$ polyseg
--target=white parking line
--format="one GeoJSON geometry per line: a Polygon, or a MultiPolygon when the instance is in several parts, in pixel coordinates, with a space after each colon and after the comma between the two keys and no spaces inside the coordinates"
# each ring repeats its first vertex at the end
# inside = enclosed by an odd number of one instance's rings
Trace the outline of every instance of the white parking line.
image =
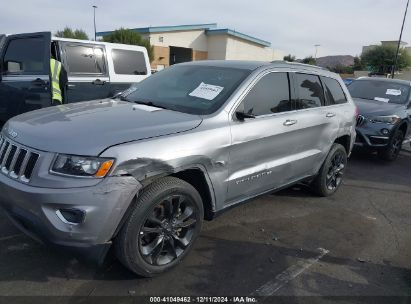
{"type": "Polygon", "coordinates": [[[317,256],[291,266],[281,273],[277,275],[274,279],[266,283],[259,288],[250,295],[253,296],[257,296],[266,297],[271,296],[277,291],[287,284],[287,283],[291,281],[297,277],[309,268],[316,263],[327,254],[329,253],[329,250],[324,249],[319,247],[320,254],[317,256]]]}
{"type": "Polygon", "coordinates": [[[17,234],[8,236],[2,237],[0,237],[0,241],[3,241],[15,238],[21,236],[23,236],[23,234],[17,234]]]}

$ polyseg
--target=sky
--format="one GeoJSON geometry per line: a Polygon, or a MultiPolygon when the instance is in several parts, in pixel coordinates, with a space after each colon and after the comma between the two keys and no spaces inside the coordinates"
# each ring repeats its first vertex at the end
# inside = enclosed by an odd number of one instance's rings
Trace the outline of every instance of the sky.
{"type": "MultiPolygon", "coordinates": [[[[217,23],[219,28],[229,28],[271,42],[273,48],[301,58],[315,54],[315,45],[319,43],[318,57],[330,55],[359,55],[363,45],[376,44],[383,40],[398,40],[406,4],[406,0],[256,0],[249,1],[243,0],[122,0],[72,0],[68,1],[34,0],[2,0],[3,4],[0,13],[0,33],[17,33],[41,31],[56,31],[66,26],[83,29],[92,37],[94,36],[92,5],[97,5],[96,17],[97,31],[113,30],[120,27],[131,28],[153,26],[217,23]]],[[[411,6],[404,29],[403,40],[411,44],[411,6]]]]}

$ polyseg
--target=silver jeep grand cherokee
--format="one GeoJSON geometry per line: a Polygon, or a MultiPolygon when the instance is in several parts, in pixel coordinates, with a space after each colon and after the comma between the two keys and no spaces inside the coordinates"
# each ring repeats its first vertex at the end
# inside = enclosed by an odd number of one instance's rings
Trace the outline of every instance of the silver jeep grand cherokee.
{"type": "Polygon", "coordinates": [[[278,62],[203,61],[176,65],[148,78],[116,99],[100,100],[52,107],[24,114],[11,119],[3,128],[0,143],[0,202],[7,215],[21,230],[35,238],[54,244],[88,250],[102,257],[113,242],[118,259],[132,271],[143,276],[152,276],[168,270],[182,260],[189,251],[200,232],[203,219],[210,219],[221,211],[262,194],[283,188],[299,182],[309,183],[314,191],[321,196],[332,195],[341,184],[344,169],[355,139],[356,109],[346,88],[338,75],[316,67],[278,62]]]}

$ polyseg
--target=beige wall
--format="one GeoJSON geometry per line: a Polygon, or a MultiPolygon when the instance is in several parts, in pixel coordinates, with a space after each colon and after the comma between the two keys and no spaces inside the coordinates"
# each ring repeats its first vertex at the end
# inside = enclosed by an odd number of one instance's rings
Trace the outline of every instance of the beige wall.
{"type": "Polygon", "coordinates": [[[164,65],[165,67],[169,66],[170,51],[171,50],[167,47],[154,46],[154,59],[151,63],[152,70],[153,69],[157,69],[157,65],[164,65]]]}
{"type": "Polygon", "coordinates": [[[155,33],[151,33],[147,36],[146,34],[145,36],[150,39],[150,43],[155,46],[160,46],[164,47],[175,46],[189,48],[200,51],[207,51],[208,42],[204,30],[196,30],[194,31],[179,31],[173,32],[155,33]],[[163,42],[159,41],[161,36],[163,38],[163,42]]]}
{"type": "Polygon", "coordinates": [[[260,45],[245,41],[236,37],[227,36],[227,50],[225,59],[230,60],[251,60],[264,61],[283,60],[283,54],[268,47],[264,47],[260,45]]]}
{"type": "Polygon", "coordinates": [[[203,30],[196,30],[192,31],[183,31],[156,33],[144,34],[145,39],[150,39],[150,43],[154,46],[154,59],[152,63],[152,68],[156,69],[158,65],[169,66],[169,59],[170,53],[169,46],[173,46],[189,48],[193,49],[193,60],[203,60],[207,59],[214,60],[250,60],[265,61],[282,60],[284,56],[283,52],[266,47],[235,37],[227,35],[215,35],[207,36],[203,30]]]}
{"type": "Polygon", "coordinates": [[[207,60],[208,58],[208,52],[200,51],[193,50],[193,61],[203,60],[207,60]]]}
{"type": "Polygon", "coordinates": [[[221,60],[226,59],[226,47],[227,41],[226,36],[220,35],[215,35],[213,36],[209,36],[208,39],[208,59],[213,60],[221,60]]]}

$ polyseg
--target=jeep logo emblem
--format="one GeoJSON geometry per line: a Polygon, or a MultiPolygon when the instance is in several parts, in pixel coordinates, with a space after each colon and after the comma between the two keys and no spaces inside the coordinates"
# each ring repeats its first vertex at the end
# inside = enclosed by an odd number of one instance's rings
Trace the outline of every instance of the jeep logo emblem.
{"type": "Polygon", "coordinates": [[[9,136],[13,137],[11,138],[16,138],[18,135],[18,133],[11,129],[9,129],[8,132],[9,136]]]}

